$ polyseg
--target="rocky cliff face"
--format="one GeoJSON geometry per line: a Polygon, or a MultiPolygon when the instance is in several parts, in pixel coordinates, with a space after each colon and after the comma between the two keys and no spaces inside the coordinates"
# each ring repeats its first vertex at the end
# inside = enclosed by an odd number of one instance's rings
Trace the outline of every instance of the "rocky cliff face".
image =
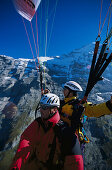
{"type": "MultiPolygon", "coordinates": [[[[38,103],[40,99],[40,75],[35,68],[33,60],[17,59],[5,56],[0,56],[0,169],[4,170],[8,169],[9,166],[16,151],[19,140],[21,134],[24,130],[35,118],[35,110],[38,103]]],[[[85,145],[85,152],[84,156],[85,164],[85,170],[106,170],[104,169],[111,170],[112,168],[112,118],[111,116],[106,116],[97,119],[91,118],[86,122],[85,127],[87,135],[90,139],[90,143],[85,145]]],[[[45,76],[46,86],[54,93],[58,95],[63,98],[61,85],[68,79],[73,79],[81,84],[85,88],[86,86],[89,70],[88,70],[91,59],[85,67],[84,62],[78,62],[78,57],[79,53],[74,52],[66,56],[63,56],[59,58],[54,58],[54,60],[49,60],[46,64],[47,70],[46,68],[45,76]],[[66,59],[66,64],[62,63],[66,59]]],[[[112,94],[112,80],[108,73],[108,75],[102,83],[97,84],[91,93],[89,99],[90,100],[95,103],[108,100],[112,94]]],[[[82,56],[89,55],[83,50],[82,56]]],[[[39,111],[36,115],[39,116],[39,111]]]]}
{"type": "MultiPolygon", "coordinates": [[[[23,131],[35,118],[35,110],[37,106],[40,99],[41,94],[40,87],[40,75],[35,68],[34,62],[31,60],[18,59],[14,59],[10,57],[4,56],[0,56],[0,169],[4,170],[7,169],[13,157],[16,150],[16,147],[20,139],[20,136],[23,131]]],[[[55,93],[60,94],[61,89],[60,89],[56,83],[52,81],[50,76],[46,73],[45,78],[46,76],[46,80],[47,86],[48,88],[55,93]]],[[[39,113],[37,113],[37,116],[39,116],[39,113]]]]}

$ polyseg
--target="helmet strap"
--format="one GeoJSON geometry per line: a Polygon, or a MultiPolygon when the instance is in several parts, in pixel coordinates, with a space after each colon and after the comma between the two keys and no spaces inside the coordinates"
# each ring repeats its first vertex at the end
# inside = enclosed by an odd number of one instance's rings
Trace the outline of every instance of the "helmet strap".
{"type": "Polygon", "coordinates": [[[65,89],[66,87],[69,91],[66,97],[64,98],[68,98],[71,92],[73,93],[73,96],[77,97],[77,92],[72,90],[68,87],[65,86],[65,89]]]}
{"type": "Polygon", "coordinates": [[[73,90],[69,89],[71,88],[67,88],[69,91],[66,97],[64,98],[68,98],[71,92],[73,93],[73,90]]]}
{"type": "Polygon", "coordinates": [[[50,118],[57,113],[57,110],[53,113],[52,114],[50,109],[50,113],[49,118],[50,118]]]}
{"type": "Polygon", "coordinates": [[[71,93],[71,89],[69,87],[65,86],[65,88],[69,90],[68,94],[64,97],[67,98],[68,98],[70,93],[71,93]]]}
{"type": "Polygon", "coordinates": [[[65,98],[68,98],[70,93],[71,93],[70,88],[69,91],[65,98]]]}

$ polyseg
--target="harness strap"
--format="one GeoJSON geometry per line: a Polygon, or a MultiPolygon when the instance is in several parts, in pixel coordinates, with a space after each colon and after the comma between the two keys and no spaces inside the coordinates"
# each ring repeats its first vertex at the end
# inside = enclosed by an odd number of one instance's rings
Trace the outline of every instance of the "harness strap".
{"type": "Polygon", "coordinates": [[[80,101],[77,99],[74,99],[70,100],[62,104],[61,103],[61,107],[62,107],[67,104],[73,104],[71,103],[78,104],[80,101]]]}
{"type": "MultiPolygon", "coordinates": [[[[59,170],[61,166],[62,167],[63,164],[61,160],[62,160],[64,159],[57,160],[60,162],[56,162],[59,164],[55,165],[53,165],[53,161],[55,153],[56,147],[56,137],[60,138],[59,139],[59,143],[61,141],[60,137],[61,139],[61,135],[59,133],[59,127],[64,125],[62,123],[60,120],[53,129],[55,134],[53,140],[51,148],[49,155],[49,157],[46,163],[40,162],[43,164],[49,169],[52,169],[54,167],[55,169],[55,166],[56,166],[59,170]]],[[[35,119],[39,124],[39,126],[40,124],[45,131],[46,131],[44,124],[41,119],[42,118],[37,118],[35,119]]]]}
{"type": "MultiPolygon", "coordinates": [[[[72,104],[79,105],[80,101],[79,99],[73,99],[69,101],[62,104],[61,107],[61,109],[64,105],[68,104],[72,104]]],[[[68,118],[70,121],[72,116],[70,116],[67,114],[60,111],[60,114],[64,117],[68,118]]]]}
{"type": "Polygon", "coordinates": [[[60,114],[64,117],[69,118],[67,119],[71,120],[71,116],[68,115],[68,114],[61,112],[60,114]]]}
{"type": "MultiPolygon", "coordinates": [[[[73,99],[71,100],[70,100],[66,102],[61,105],[61,109],[64,105],[69,104],[73,104],[71,103],[78,104],[79,102],[79,100],[77,99],[73,99]]],[[[71,120],[71,116],[70,116],[67,114],[60,111],[60,114],[64,117],[69,118],[67,119],[71,120]]]]}
{"type": "Polygon", "coordinates": [[[54,137],[51,149],[49,156],[49,158],[46,163],[46,165],[48,168],[52,167],[54,156],[56,148],[56,135],[55,133],[54,137]]]}
{"type": "MultiPolygon", "coordinates": [[[[71,122],[73,122],[72,125],[74,127],[74,129],[76,129],[76,133],[78,136],[79,137],[79,140],[81,143],[89,143],[89,138],[86,136],[86,133],[85,134],[83,130],[84,128],[83,128],[83,123],[81,122],[81,118],[80,118],[80,122],[79,122],[79,118],[77,119],[77,117],[74,117],[75,115],[70,116],[67,114],[62,112],[60,114],[64,117],[68,118],[69,120],[71,120],[71,122]],[[77,120],[75,121],[75,120],[77,120]],[[77,124],[76,124],[77,123],[77,124]]],[[[79,110],[78,112],[79,112],[79,117],[80,115],[83,112],[83,107],[80,108],[77,108],[79,105],[80,104],[80,100],[76,99],[75,100],[74,99],[67,102],[65,103],[63,103],[62,107],[67,104],[73,104],[76,105],[76,108],[75,108],[75,106],[74,106],[74,109],[76,109],[76,112],[77,112],[77,109],[79,110]]],[[[78,116],[78,115],[77,115],[78,116]]]]}

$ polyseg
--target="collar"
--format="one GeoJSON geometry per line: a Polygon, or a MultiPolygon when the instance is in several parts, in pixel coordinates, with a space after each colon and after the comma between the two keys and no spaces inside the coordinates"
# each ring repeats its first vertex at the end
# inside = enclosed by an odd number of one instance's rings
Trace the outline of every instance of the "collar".
{"type": "Polygon", "coordinates": [[[74,99],[75,99],[76,101],[77,97],[72,96],[74,97],[64,98],[65,103],[66,102],[67,102],[74,99]]]}
{"type": "Polygon", "coordinates": [[[58,110],[51,118],[46,121],[49,122],[53,124],[54,127],[59,121],[60,119],[60,117],[58,110]]]}

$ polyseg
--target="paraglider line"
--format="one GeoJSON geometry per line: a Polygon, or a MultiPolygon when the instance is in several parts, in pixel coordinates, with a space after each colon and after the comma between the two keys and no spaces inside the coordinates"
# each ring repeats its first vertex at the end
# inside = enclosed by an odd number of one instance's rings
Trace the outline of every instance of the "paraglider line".
{"type": "Polygon", "coordinates": [[[112,4],[112,0],[108,9],[107,13],[102,26],[100,31],[100,35],[101,33],[103,28],[108,14],[111,6],[112,4]]]}
{"type": "Polygon", "coordinates": [[[51,38],[53,30],[54,21],[56,13],[57,3],[58,5],[58,0],[56,2],[55,9],[54,13],[53,20],[51,28],[51,30],[48,43],[48,49],[49,47],[51,38]]]}
{"type": "Polygon", "coordinates": [[[101,5],[100,16],[99,27],[99,31],[98,35],[99,37],[101,33],[100,29],[101,23],[101,18],[102,8],[103,0],[101,0],[101,5]]]}
{"type": "Polygon", "coordinates": [[[39,66],[39,70],[40,70],[39,57],[39,49],[38,36],[38,31],[37,18],[37,12],[36,15],[36,27],[37,39],[37,43],[38,53],[37,57],[39,66]]]}
{"type": "Polygon", "coordinates": [[[22,19],[26,33],[30,47],[32,54],[35,64],[35,66],[37,70],[38,73],[37,63],[36,65],[36,63],[33,52],[30,40],[28,34],[25,23],[23,17],[22,19]]]}
{"type": "Polygon", "coordinates": [[[37,42],[38,54],[38,58],[39,56],[39,49],[38,36],[38,31],[37,18],[37,12],[36,14],[36,28],[37,38],[37,42]]]}
{"type": "Polygon", "coordinates": [[[46,57],[47,45],[47,34],[48,22],[48,18],[46,21],[46,35],[45,48],[45,57],[46,57]]]}
{"type": "Polygon", "coordinates": [[[32,33],[34,42],[36,53],[37,56],[37,50],[35,40],[34,33],[32,25],[32,23],[30,21],[32,33]]]}

